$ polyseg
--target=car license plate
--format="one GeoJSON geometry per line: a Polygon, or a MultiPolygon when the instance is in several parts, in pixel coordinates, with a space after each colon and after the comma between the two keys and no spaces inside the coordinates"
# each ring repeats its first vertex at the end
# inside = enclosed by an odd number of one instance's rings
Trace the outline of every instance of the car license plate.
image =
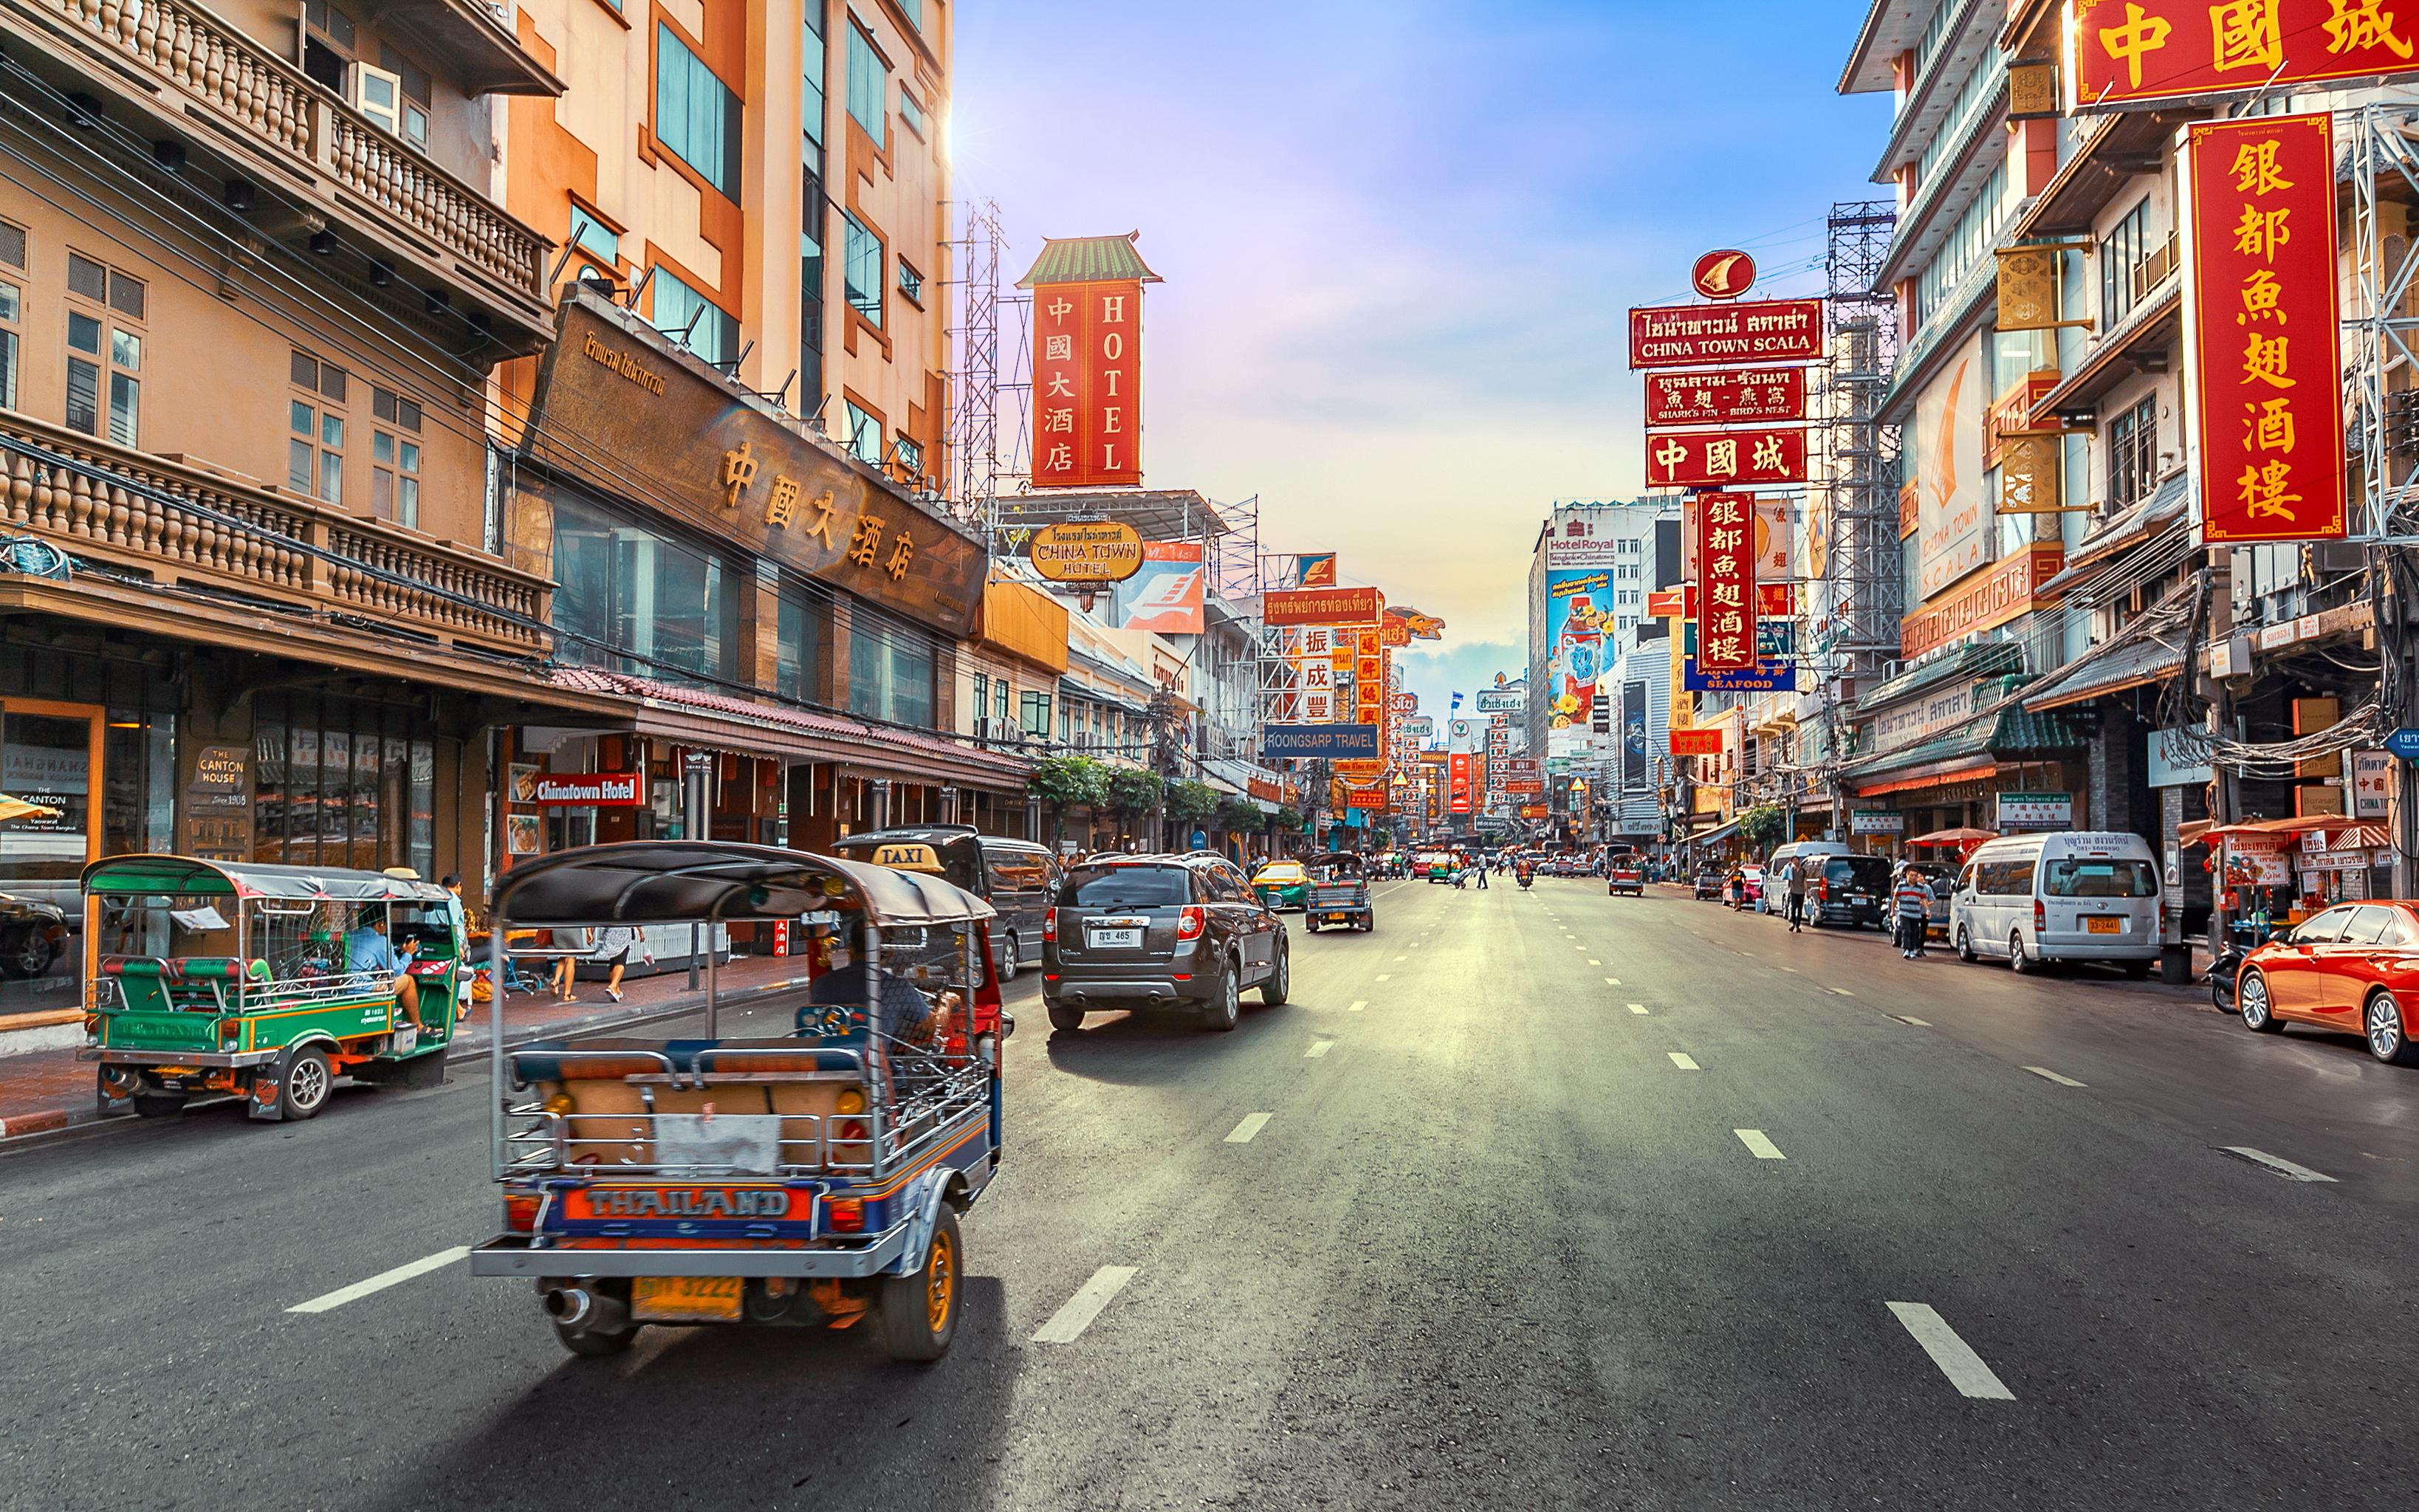
{"type": "Polygon", "coordinates": [[[2088,933],[2098,934],[2114,934],[2121,932],[2121,923],[2118,918],[2103,916],[2094,916],[2087,918],[2086,925],[2088,933]]]}
{"type": "Polygon", "coordinates": [[[665,1322],[692,1321],[739,1321],[745,1279],[734,1276],[635,1277],[632,1288],[632,1318],[637,1320],[665,1322]]]}
{"type": "Polygon", "coordinates": [[[1086,933],[1087,944],[1094,949],[1135,949],[1141,947],[1143,932],[1140,928],[1126,927],[1121,928],[1093,929],[1086,933]]]}

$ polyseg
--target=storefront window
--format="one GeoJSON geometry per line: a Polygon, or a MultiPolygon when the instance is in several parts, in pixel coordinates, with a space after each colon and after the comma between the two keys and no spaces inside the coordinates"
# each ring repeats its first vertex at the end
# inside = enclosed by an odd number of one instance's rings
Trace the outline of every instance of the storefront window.
{"type": "Polygon", "coordinates": [[[260,861],[370,870],[408,865],[425,877],[435,872],[434,743],[413,732],[412,711],[404,707],[313,694],[270,692],[255,700],[254,756],[254,859],[260,861]]]}
{"type": "Polygon", "coordinates": [[[935,699],[933,649],[919,639],[867,625],[851,636],[849,706],[852,712],[871,717],[925,728],[932,727],[935,699]]]}
{"type": "Polygon", "coordinates": [[[555,566],[560,590],[554,597],[554,626],[573,640],[562,648],[565,654],[642,676],[690,674],[717,680],[737,680],[738,616],[737,575],[728,570],[721,558],[666,532],[624,522],[559,488],[555,500],[555,566]]]}
{"type": "Polygon", "coordinates": [[[777,692],[784,696],[817,702],[822,695],[817,674],[823,634],[821,609],[808,602],[801,590],[785,584],[779,593],[777,629],[777,692]]]}

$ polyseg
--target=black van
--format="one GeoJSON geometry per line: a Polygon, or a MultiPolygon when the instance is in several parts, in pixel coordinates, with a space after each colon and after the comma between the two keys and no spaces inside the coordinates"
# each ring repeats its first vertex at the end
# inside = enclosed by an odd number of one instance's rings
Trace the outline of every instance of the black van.
{"type": "Polygon", "coordinates": [[[1889,930],[1892,914],[1891,866],[1887,857],[1835,855],[1806,858],[1799,864],[1821,868],[1809,877],[1805,917],[1811,927],[1836,923],[1889,930]]]}
{"type": "Polygon", "coordinates": [[[885,844],[919,844],[931,846],[940,857],[946,880],[988,900],[999,917],[992,931],[994,968],[1001,981],[1012,980],[1022,964],[1040,960],[1044,923],[1055,894],[1062,869],[1054,856],[1040,844],[982,834],[971,825],[936,825],[898,827],[846,836],[831,846],[835,855],[866,862],[885,844]]]}

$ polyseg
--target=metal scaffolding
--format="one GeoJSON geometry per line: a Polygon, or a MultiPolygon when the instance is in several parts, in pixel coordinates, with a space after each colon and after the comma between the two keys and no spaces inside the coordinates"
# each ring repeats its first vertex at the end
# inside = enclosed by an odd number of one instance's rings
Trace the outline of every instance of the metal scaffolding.
{"type": "Polygon", "coordinates": [[[956,463],[956,484],[949,501],[954,517],[968,523],[983,517],[999,467],[999,258],[1005,240],[996,202],[986,198],[968,206],[963,238],[956,243],[961,280],[958,323],[949,334],[949,348],[954,358],[948,422],[949,445],[956,463]]]}
{"type": "Polygon", "coordinates": [[[2419,279],[2419,246],[2411,236],[2414,204],[2419,202],[2419,156],[2414,156],[2413,135],[2419,116],[2410,110],[2372,103],[2337,115],[2348,134],[2354,252],[2352,309],[2346,313],[2354,337],[2347,377],[2351,426],[2347,447],[2358,463],[2360,490],[2350,521],[2351,537],[2381,546],[2409,547],[2419,539],[2419,396],[2407,377],[2419,365],[2419,298],[2414,298],[2414,279],[2419,279]]]}
{"type": "Polygon", "coordinates": [[[1878,425],[1873,419],[1897,357],[1898,332],[1894,300],[1872,287],[1897,221],[1894,201],[1875,200],[1835,204],[1828,219],[1827,300],[1831,335],[1827,366],[1820,372],[1815,446],[1819,473],[1815,502],[1826,525],[1820,534],[1824,559],[1810,564],[1821,589],[1816,606],[1823,630],[1815,639],[1826,684],[1872,672],[1898,655],[1903,590],[1899,559],[1898,440],[1897,427],[1878,425]]]}

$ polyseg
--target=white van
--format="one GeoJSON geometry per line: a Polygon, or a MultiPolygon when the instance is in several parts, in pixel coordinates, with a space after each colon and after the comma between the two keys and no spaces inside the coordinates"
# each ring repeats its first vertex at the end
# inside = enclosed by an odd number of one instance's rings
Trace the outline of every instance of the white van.
{"type": "Polygon", "coordinates": [[[2033,972],[2048,962],[2067,960],[2119,963],[2132,976],[2145,976],[2165,945],[2158,860],[2144,837],[2125,832],[2060,832],[1996,839],[1979,847],[1964,865],[1950,903],[1949,936],[1963,960],[2006,957],[2017,972],[2033,972]]]}
{"type": "Polygon", "coordinates": [[[1786,913],[1784,868],[1795,862],[1802,866],[1809,857],[1852,855],[1851,846],[1841,842],[1813,841],[1791,842],[1781,845],[1773,852],[1764,869],[1764,884],[1758,905],[1758,912],[1778,916],[1786,913]]]}

